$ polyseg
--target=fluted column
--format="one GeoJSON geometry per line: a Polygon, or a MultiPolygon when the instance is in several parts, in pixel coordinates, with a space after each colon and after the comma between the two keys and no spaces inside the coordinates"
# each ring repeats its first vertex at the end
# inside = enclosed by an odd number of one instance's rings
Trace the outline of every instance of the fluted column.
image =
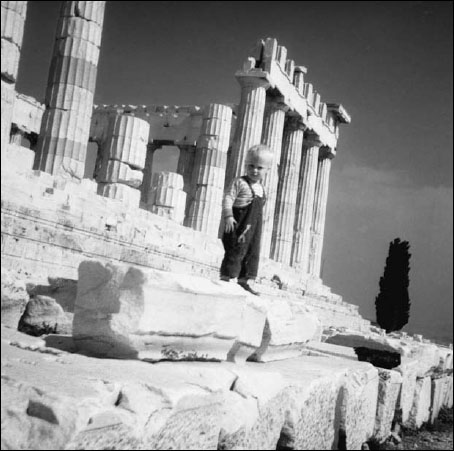
{"type": "Polygon", "coordinates": [[[304,137],[297,198],[297,204],[295,220],[291,262],[292,266],[300,268],[303,273],[308,273],[308,264],[311,235],[312,217],[314,209],[315,188],[316,184],[319,150],[321,143],[318,136],[313,133],[309,133],[304,137]]]}
{"type": "Polygon", "coordinates": [[[302,146],[305,126],[301,123],[299,118],[290,118],[288,121],[284,130],[284,135],[282,153],[280,161],[278,189],[274,219],[274,224],[271,247],[271,258],[279,262],[286,264],[290,264],[291,250],[293,239],[293,230],[295,214],[297,195],[299,172],[301,161],[302,146]]]}
{"type": "Polygon", "coordinates": [[[98,183],[98,194],[108,197],[126,201],[135,206],[139,206],[141,194],[140,188],[142,183],[148,142],[150,126],[148,122],[140,118],[125,114],[108,115],[106,138],[100,145],[101,149],[101,156],[95,177],[98,183]]]}
{"type": "Polygon", "coordinates": [[[3,156],[9,140],[13,111],[16,93],[15,90],[15,84],[17,79],[19,63],[23,37],[24,26],[27,9],[27,1],[2,1],[1,4],[1,151],[3,156]]]}
{"type": "Polygon", "coordinates": [[[226,174],[226,183],[228,183],[234,178],[243,175],[246,151],[252,146],[261,142],[266,96],[266,89],[270,84],[263,79],[252,77],[239,77],[238,79],[242,88],[235,134],[232,145],[232,150],[229,156],[226,174]]]}
{"type": "Polygon", "coordinates": [[[49,75],[45,101],[46,107],[43,117],[34,168],[54,174],[63,173],[76,178],[83,178],[91,120],[104,14],[105,1],[67,1],[62,4],[49,75]]]}
{"type": "Polygon", "coordinates": [[[265,176],[264,185],[266,189],[267,197],[264,209],[261,252],[264,257],[269,257],[274,220],[274,215],[276,202],[278,182],[278,169],[281,155],[285,116],[288,107],[284,104],[281,98],[268,98],[267,100],[264,118],[264,123],[262,137],[262,143],[268,145],[273,154],[273,161],[270,169],[265,176]]]}
{"type": "Polygon", "coordinates": [[[213,237],[217,237],[221,217],[223,192],[225,179],[225,173],[230,136],[232,112],[230,107],[218,104],[210,104],[204,109],[201,133],[197,143],[191,186],[191,202],[188,214],[185,220],[185,225],[199,231],[205,232],[213,237]]]}
{"type": "Polygon", "coordinates": [[[311,242],[309,260],[309,273],[316,277],[320,277],[321,262],[323,243],[325,224],[327,201],[328,197],[329,181],[331,166],[331,161],[335,153],[326,147],[320,148],[320,158],[318,164],[313,215],[311,235],[311,242]]]}

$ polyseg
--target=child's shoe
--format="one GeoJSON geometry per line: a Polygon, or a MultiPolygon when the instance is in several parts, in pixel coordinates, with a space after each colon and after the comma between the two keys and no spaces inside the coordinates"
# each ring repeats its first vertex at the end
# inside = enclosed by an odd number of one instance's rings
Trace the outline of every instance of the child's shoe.
{"type": "Polygon", "coordinates": [[[243,281],[238,281],[238,284],[244,289],[249,292],[253,294],[253,295],[260,296],[260,293],[254,290],[247,282],[243,281]]]}

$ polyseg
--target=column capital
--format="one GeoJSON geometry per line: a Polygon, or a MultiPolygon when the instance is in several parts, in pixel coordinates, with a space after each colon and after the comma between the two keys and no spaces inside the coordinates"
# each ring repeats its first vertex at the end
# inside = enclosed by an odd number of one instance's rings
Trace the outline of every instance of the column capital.
{"type": "Polygon", "coordinates": [[[300,130],[304,132],[307,128],[307,127],[303,122],[302,118],[299,116],[289,116],[287,119],[286,128],[292,130],[300,130]]]}
{"type": "Polygon", "coordinates": [[[273,97],[268,97],[266,103],[266,108],[272,110],[282,111],[286,112],[291,108],[284,102],[284,98],[281,96],[275,96],[273,97]]]}
{"type": "Polygon", "coordinates": [[[270,85],[269,81],[264,78],[260,78],[255,76],[239,75],[236,77],[239,83],[243,88],[246,87],[258,88],[262,87],[266,89],[270,86],[270,85]]]}
{"type": "Polygon", "coordinates": [[[319,135],[312,131],[307,131],[305,134],[303,143],[303,147],[309,148],[316,147],[321,147],[322,145],[319,135]]]}
{"type": "Polygon", "coordinates": [[[336,155],[336,150],[331,148],[327,146],[321,146],[319,152],[319,159],[333,159],[336,155]]]}

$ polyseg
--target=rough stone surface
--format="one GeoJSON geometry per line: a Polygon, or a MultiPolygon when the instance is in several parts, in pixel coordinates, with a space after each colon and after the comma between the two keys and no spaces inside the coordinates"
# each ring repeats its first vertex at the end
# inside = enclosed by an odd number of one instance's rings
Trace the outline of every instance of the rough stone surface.
{"type": "Polygon", "coordinates": [[[378,391],[377,410],[375,419],[374,438],[380,443],[386,440],[390,434],[395,413],[396,405],[401,388],[402,382],[402,377],[400,373],[396,371],[379,368],[379,384],[378,391]]]}
{"type": "Polygon", "coordinates": [[[83,262],[79,268],[78,290],[73,327],[74,338],[79,348],[98,355],[155,360],[213,359],[225,360],[235,341],[254,347],[259,347],[265,321],[266,312],[252,296],[234,284],[215,282],[196,277],[153,270],[141,270],[123,265],[102,264],[98,262],[83,262]]]}
{"type": "Polygon", "coordinates": [[[19,323],[19,330],[26,333],[37,336],[45,334],[54,333],[70,334],[72,330],[72,314],[66,314],[56,300],[49,296],[37,295],[36,297],[32,297],[27,304],[25,311],[19,323]]]}
{"type": "Polygon", "coordinates": [[[402,386],[400,395],[398,401],[397,405],[397,409],[400,411],[402,424],[406,424],[409,419],[410,413],[411,408],[413,404],[414,395],[416,387],[416,382],[418,370],[418,361],[412,361],[410,362],[404,363],[395,369],[402,375],[402,386]]]}
{"type": "Polygon", "coordinates": [[[360,449],[362,444],[371,438],[374,434],[375,422],[375,417],[377,406],[379,378],[377,369],[372,367],[367,371],[358,371],[350,370],[344,386],[342,388],[341,401],[341,429],[345,431],[346,437],[346,449],[360,449]]]}
{"type": "Polygon", "coordinates": [[[183,223],[185,212],[187,195],[183,190],[184,183],[181,175],[169,172],[158,172],[153,174],[150,189],[147,195],[147,209],[154,213],[172,220],[179,224],[183,223]]]}
{"type": "Polygon", "coordinates": [[[418,377],[416,383],[414,397],[407,424],[407,426],[418,429],[429,420],[430,416],[431,396],[431,379],[430,375],[425,377],[418,377]]]}
{"type": "Polygon", "coordinates": [[[320,341],[322,330],[321,324],[317,317],[309,308],[295,302],[286,302],[280,299],[266,298],[262,296],[263,302],[267,309],[267,318],[260,347],[251,355],[250,360],[261,362],[283,359],[300,355],[304,348],[304,344],[309,341],[320,341]]]}
{"type": "Polygon", "coordinates": [[[17,328],[20,319],[24,311],[29,298],[23,278],[21,275],[13,271],[8,270],[2,267],[1,270],[1,323],[15,329],[17,328]]]}
{"type": "Polygon", "coordinates": [[[170,367],[167,363],[157,367],[141,362],[91,359],[44,346],[42,341],[31,337],[11,334],[2,330],[2,361],[5,372],[2,382],[2,449],[217,449],[222,414],[223,393],[228,391],[236,376],[224,368],[170,367]]]}
{"type": "Polygon", "coordinates": [[[448,407],[452,406],[452,374],[449,376],[442,374],[432,378],[430,415],[429,419],[430,423],[434,423],[441,409],[444,405],[448,407]]]}
{"type": "Polygon", "coordinates": [[[312,355],[312,352],[318,353],[315,355],[330,355],[334,356],[353,360],[357,361],[358,357],[352,348],[330,344],[330,343],[314,341],[310,341],[305,345],[305,349],[308,350],[309,355],[312,355]]]}

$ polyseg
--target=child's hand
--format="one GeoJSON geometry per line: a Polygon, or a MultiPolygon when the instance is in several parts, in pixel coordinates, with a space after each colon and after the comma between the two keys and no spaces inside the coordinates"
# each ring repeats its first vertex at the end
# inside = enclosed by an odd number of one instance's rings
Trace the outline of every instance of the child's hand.
{"type": "Polygon", "coordinates": [[[237,223],[233,216],[231,216],[226,218],[225,219],[225,231],[226,233],[230,233],[234,231],[236,227],[237,223]]]}

